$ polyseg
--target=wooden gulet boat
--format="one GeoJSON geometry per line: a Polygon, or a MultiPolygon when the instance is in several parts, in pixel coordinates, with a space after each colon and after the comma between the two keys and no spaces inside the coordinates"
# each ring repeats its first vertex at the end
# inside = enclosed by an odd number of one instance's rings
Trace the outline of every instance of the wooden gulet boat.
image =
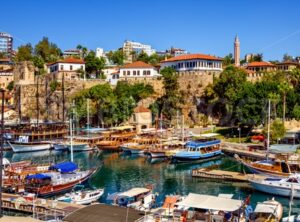
{"type": "Polygon", "coordinates": [[[28,192],[34,193],[41,197],[46,197],[51,196],[71,190],[75,185],[80,184],[84,182],[89,179],[91,175],[95,173],[96,169],[92,169],[84,171],[77,171],[77,165],[71,162],[66,162],[57,164],[50,167],[50,169],[55,170],[52,172],[50,172],[39,174],[30,175],[26,177],[26,181],[25,190],[28,192]]]}

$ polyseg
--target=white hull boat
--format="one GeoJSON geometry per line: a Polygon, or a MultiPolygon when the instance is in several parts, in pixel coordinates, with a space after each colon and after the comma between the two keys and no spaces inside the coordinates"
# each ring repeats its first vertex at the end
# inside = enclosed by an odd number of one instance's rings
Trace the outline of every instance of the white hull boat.
{"type": "Polygon", "coordinates": [[[104,191],[103,189],[95,189],[97,190],[83,191],[79,191],[73,192],[66,194],[63,196],[58,198],[57,200],[60,201],[72,203],[77,204],[84,204],[82,205],[90,204],[96,201],[103,195],[104,191]]]}
{"type": "Polygon", "coordinates": [[[68,150],[68,148],[65,144],[61,143],[56,143],[54,144],[53,145],[54,149],[57,151],[63,151],[68,150]]]}
{"type": "Polygon", "coordinates": [[[15,151],[16,153],[23,152],[34,152],[38,151],[49,150],[51,148],[51,144],[46,142],[31,142],[33,143],[27,142],[8,142],[14,153],[15,151]]]}
{"type": "Polygon", "coordinates": [[[253,213],[251,213],[249,222],[262,222],[269,221],[278,222],[281,220],[283,213],[283,208],[281,204],[273,198],[272,200],[268,200],[261,203],[257,203],[256,207],[253,213]]]}
{"type": "MultiPolygon", "coordinates": [[[[84,143],[75,143],[72,145],[73,147],[73,152],[88,151],[93,150],[93,148],[88,145],[90,144],[84,143]]],[[[71,145],[70,143],[69,143],[65,145],[70,152],[71,152],[71,145]]]]}
{"type": "Polygon", "coordinates": [[[283,196],[287,197],[300,198],[300,174],[294,174],[285,179],[275,178],[271,178],[259,179],[254,177],[249,179],[249,180],[251,184],[255,189],[260,191],[263,192],[275,195],[283,196]]]}

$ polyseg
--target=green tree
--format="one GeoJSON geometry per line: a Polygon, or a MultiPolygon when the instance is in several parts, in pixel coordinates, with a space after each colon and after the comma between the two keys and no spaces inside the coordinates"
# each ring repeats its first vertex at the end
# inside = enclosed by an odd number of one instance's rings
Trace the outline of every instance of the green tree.
{"type": "Polygon", "coordinates": [[[105,60],[104,58],[100,58],[96,57],[95,52],[91,50],[85,58],[86,66],[86,72],[89,74],[95,73],[97,76],[98,77],[100,76],[102,71],[105,66],[105,60]]]}
{"type": "Polygon", "coordinates": [[[119,65],[123,65],[124,63],[125,56],[122,50],[120,49],[115,51],[110,51],[107,55],[108,59],[114,63],[115,64],[119,65]]]}
{"type": "Polygon", "coordinates": [[[15,59],[17,62],[26,61],[28,61],[32,60],[33,54],[32,56],[33,50],[33,49],[30,43],[29,43],[25,45],[22,45],[19,47],[18,48],[15,59]]]}
{"type": "Polygon", "coordinates": [[[293,61],[293,57],[289,55],[286,53],[283,55],[283,62],[288,62],[289,60],[289,62],[293,61]]]}
{"type": "Polygon", "coordinates": [[[282,94],[283,102],[283,120],[282,118],[283,123],[285,122],[286,114],[286,96],[288,92],[289,91],[291,90],[291,86],[285,81],[281,83],[280,83],[278,87],[281,94],[282,94]]]}
{"type": "Polygon", "coordinates": [[[285,134],[286,130],[283,123],[278,119],[274,120],[270,126],[270,136],[273,141],[278,141],[278,140],[283,138],[285,134]]]}
{"type": "Polygon", "coordinates": [[[50,42],[48,38],[47,37],[43,37],[43,39],[38,42],[36,46],[35,44],[34,51],[34,52],[36,56],[40,56],[43,60],[45,62],[53,62],[57,61],[61,54],[62,54],[60,49],[59,49],[55,43],[50,42]]]}
{"type": "Polygon", "coordinates": [[[296,104],[293,109],[293,117],[297,120],[299,120],[300,118],[300,106],[297,104],[296,104]]]}
{"type": "Polygon", "coordinates": [[[223,66],[228,66],[234,64],[234,59],[232,53],[231,53],[227,55],[223,58],[223,66]]]}
{"type": "Polygon", "coordinates": [[[8,89],[6,90],[12,91],[14,88],[14,81],[13,81],[9,82],[9,83],[6,88],[8,89]]]}

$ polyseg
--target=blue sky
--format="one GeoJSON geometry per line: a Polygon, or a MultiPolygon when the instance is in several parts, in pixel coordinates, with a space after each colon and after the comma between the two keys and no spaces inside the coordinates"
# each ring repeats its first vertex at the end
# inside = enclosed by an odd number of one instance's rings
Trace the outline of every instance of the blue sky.
{"type": "Polygon", "coordinates": [[[120,48],[125,39],[137,41],[151,45],[158,50],[164,50],[172,46],[184,48],[188,51],[223,56],[233,51],[233,41],[236,34],[238,34],[241,42],[241,55],[248,53],[263,53],[265,60],[276,59],[282,59],[283,54],[287,53],[294,56],[300,55],[300,1],[294,0],[183,0],[122,0],[71,0],[11,0],[1,2],[1,8],[0,31],[11,33],[15,38],[15,47],[28,42],[35,44],[44,36],[48,36],[50,41],[54,42],[62,49],[74,48],[78,44],[84,45],[91,49],[99,47],[109,50],[120,48]]]}

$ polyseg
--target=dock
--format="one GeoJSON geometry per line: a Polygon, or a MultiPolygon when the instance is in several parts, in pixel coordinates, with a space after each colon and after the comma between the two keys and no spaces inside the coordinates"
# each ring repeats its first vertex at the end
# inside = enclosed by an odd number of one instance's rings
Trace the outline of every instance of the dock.
{"type": "MultiPolygon", "coordinates": [[[[192,176],[195,177],[210,179],[215,179],[227,181],[244,182],[248,182],[248,178],[251,177],[253,177],[253,174],[245,174],[237,172],[227,171],[214,169],[200,168],[201,169],[196,169],[192,170],[192,176]]],[[[257,177],[257,175],[254,176],[257,177]]]]}
{"type": "Polygon", "coordinates": [[[40,217],[51,216],[59,218],[63,218],[67,215],[77,210],[84,208],[86,206],[77,204],[62,202],[54,200],[38,198],[32,198],[24,197],[20,195],[5,193],[2,194],[3,207],[4,210],[13,211],[18,211],[24,213],[34,214],[37,218],[40,217]]]}
{"type": "MultiPolygon", "coordinates": [[[[235,143],[223,142],[221,145],[222,152],[230,156],[234,156],[236,154],[240,156],[238,157],[241,157],[255,161],[256,160],[262,160],[266,158],[266,150],[256,149],[254,145],[252,144],[243,144],[235,143]]],[[[269,154],[269,158],[271,159],[275,159],[275,155],[273,154],[269,154]]]]}

